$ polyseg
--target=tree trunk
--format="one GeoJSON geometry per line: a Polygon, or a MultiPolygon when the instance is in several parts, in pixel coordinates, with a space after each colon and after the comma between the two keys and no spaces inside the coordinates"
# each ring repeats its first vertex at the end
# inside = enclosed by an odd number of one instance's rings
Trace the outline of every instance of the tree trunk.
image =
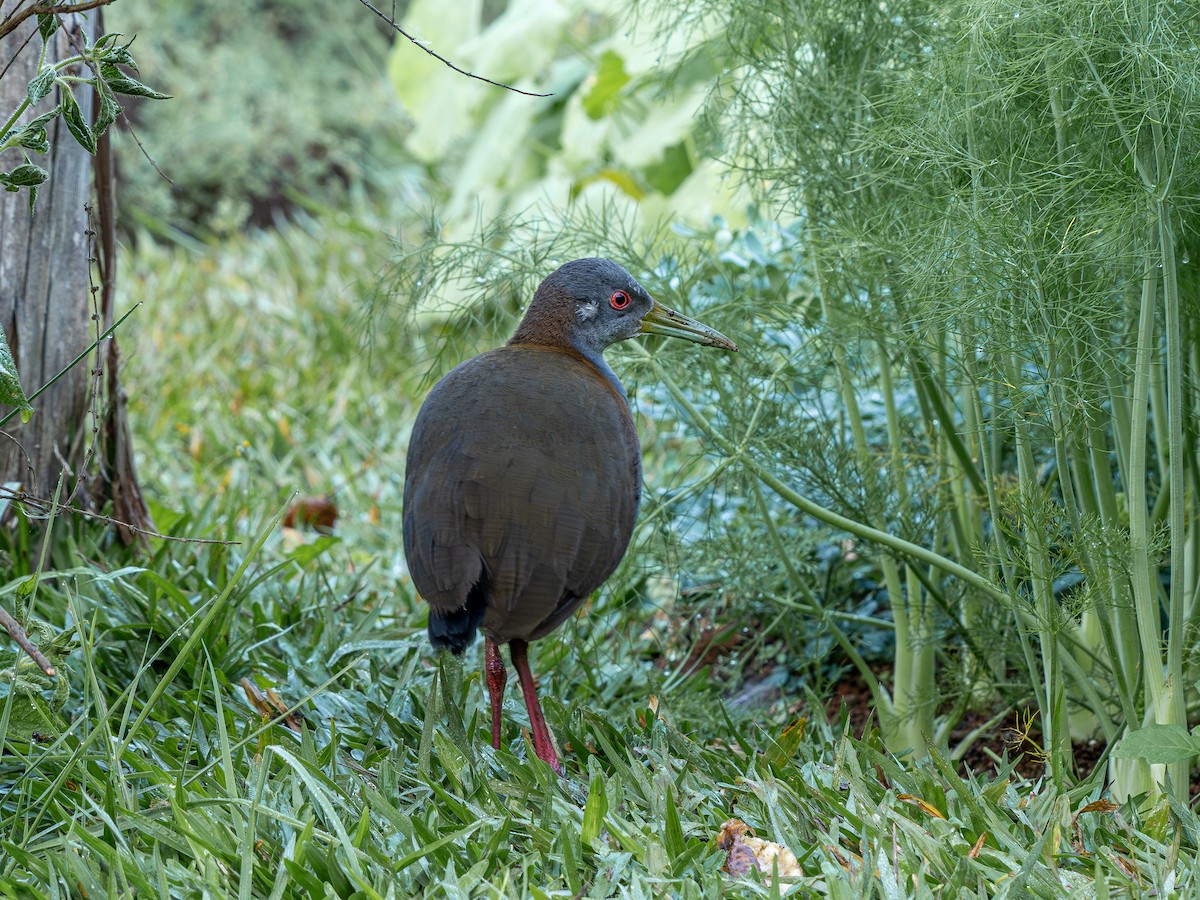
{"type": "MultiPolygon", "coordinates": [[[[88,332],[94,304],[89,292],[87,218],[91,156],[75,141],[60,117],[49,124],[50,152],[44,157],[33,159],[51,173],[31,216],[26,192],[0,194],[0,315],[26,395],[41,387],[87,347],[94,336],[88,332]]],[[[20,483],[25,490],[43,497],[52,493],[60,473],[66,466],[70,486],[77,484],[88,431],[89,367],[85,360],[34,401],[35,415],[24,425],[14,418],[0,438],[0,480],[20,483]]],[[[0,48],[0,114],[7,116],[24,100],[28,81],[36,74],[41,43],[33,17],[6,38],[0,48]]],[[[47,58],[61,58],[70,53],[69,32],[89,25],[71,16],[51,38],[47,58]]],[[[26,120],[52,108],[59,100],[57,89],[26,114],[26,120]]],[[[76,92],[84,116],[91,117],[91,91],[76,92]]],[[[19,150],[6,151],[0,163],[6,169],[22,161],[19,150]]]]}
{"type": "MultiPolygon", "coordinates": [[[[75,141],[61,117],[48,122],[49,154],[32,159],[50,172],[31,215],[27,193],[0,192],[0,324],[5,329],[24,391],[28,396],[55,377],[113,322],[115,253],[110,152],[106,134],[101,137],[96,167],[99,201],[94,222],[88,222],[93,158],[75,141]],[[89,254],[97,253],[101,284],[94,286],[89,278],[89,254]],[[100,232],[92,242],[91,227],[100,232]]],[[[151,525],[134,472],[125,413],[125,399],[118,382],[116,337],[111,337],[33,401],[34,414],[27,424],[14,419],[0,436],[0,484],[15,482],[34,497],[51,497],[61,473],[67,474],[60,501],[85,506],[111,499],[122,538],[130,542],[137,531],[151,525]],[[94,462],[98,476],[89,484],[85,468],[94,462]]],[[[41,46],[34,17],[0,41],[0,116],[10,115],[26,97],[28,81],[36,74],[41,46]]],[[[60,59],[79,52],[85,30],[92,41],[100,34],[99,9],[89,16],[61,15],[62,26],[50,39],[46,60],[60,59]]],[[[58,87],[23,116],[23,122],[52,108],[60,100],[58,87]]],[[[92,119],[93,90],[80,86],[74,93],[84,118],[92,119]]],[[[19,149],[0,156],[0,167],[6,169],[22,161],[19,149]]]]}

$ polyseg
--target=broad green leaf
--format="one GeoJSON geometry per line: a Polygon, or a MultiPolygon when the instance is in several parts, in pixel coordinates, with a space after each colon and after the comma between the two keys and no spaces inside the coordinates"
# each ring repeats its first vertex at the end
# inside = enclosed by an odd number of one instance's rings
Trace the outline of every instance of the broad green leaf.
{"type": "Polygon", "coordinates": [[[48,95],[53,86],[57,72],[54,68],[48,67],[40,72],[29,82],[27,93],[28,98],[31,104],[35,104],[48,95]]]}
{"type": "Polygon", "coordinates": [[[692,161],[685,142],[681,142],[665,149],[662,159],[643,168],[643,177],[654,189],[665,195],[671,195],[693,171],[692,161]]]}
{"type": "MultiPolygon", "coordinates": [[[[8,726],[8,736],[29,740],[35,732],[50,735],[57,735],[63,730],[64,724],[45,701],[39,695],[21,692],[12,700],[12,711],[8,726]]],[[[6,699],[0,695],[0,700],[6,699]]]]}
{"type": "Polygon", "coordinates": [[[52,109],[36,117],[18,128],[11,129],[0,136],[0,144],[7,146],[17,145],[40,152],[48,152],[49,143],[45,138],[45,125],[61,113],[61,106],[57,106],[52,109]],[[47,150],[42,149],[43,143],[47,150]]]}
{"type": "Polygon", "coordinates": [[[58,16],[54,14],[41,14],[37,16],[39,33],[42,40],[46,41],[57,31],[60,25],[58,16]]]}
{"type": "Polygon", "coordinates": [[[1126,735],[1113,750],[1113,756],[1120,758],[1141,758],[1151,764],[1165,764],[1194,758],[1200,754],[1200,742],[1182,726],[1177,724],[1163,725],[1148,725],[1126,735]]]}
{"type": "Polygon", "coordinates": [[[620,90],[630,81],[630,77],[626,71],[622,57],[612,50],[606,50],[601,56],[595,74],[595,79],[590,90],[582,99],[582,107],[590,119],[600,120],[618,106],[620,90]]]}
{"type": "Polygon", "coordinates": [[[161,100],[170,99],[170,95],[156,91],[132,77],[124,73],[112,63],[106,62],[100,66],[100,75],[113,92],[123,94],[161,100]]]}
{"type": "MultiPolygon", "coordinates": [[[[34,187],[43,183],[48,179],[49,173],[43,168],[33,163],[25,163],[15,167],[7,173],[0,172],[0,184],[4,185],[7,190],[14,192],[23,187],[34,187]]],[[[4,348],[7,350],[7,343],[4,348]]]]}
{"type": "Polygon", "coordinates": [[[98,80],[96,84],[98,108],[93,128],[96,135],[101,135],[115,120],[122,110],[121,105],[116,101],[112,91],[104,80],[98,80]]]}
{"type": "Polygon", "coordinates": [[[806,717],[799,717],[786,727],[775,742],[767,748],[765,756],[768,763],[777,766],[781,766],[789,763],[801,744],[807,722],[806,717]]]}
{"type": "Polygon", "coordinates": [[[63,100],[62,104],[63,118],[70,132],[79,144],[90,154],[94,155],[96,151],[96,136],[88,122],[84,118],[77,101],[72,91],[64,88],[62,92],[63,100]]]}
{"type": "Polygon", "coordinates": [[[46,130],[43,126],[26,126],[17,134],[16,139],[19,146],[37,153],[49,153],[50,145],[46,130]]]}
{"type": "Polygon", "coordinates": [[[667,793],[664,837],[665,849],[672,860],[676,859],[687,850],[681,823],[676,805],[673,791],[669,789],[667,793]]]}
{"type": "Polygon", "coordinates": [[[24,392],[19,379],[15,363],[4,331],[0,328],[0,404],[21,409],[22,422],[27,422],[33,411],[24,392]]]}
{"type": "Polygon", "coordinates": [[[26,123],[24,127],[44,126],[61,114],[62,110],[60,106],[57,106],[52,109],[39,115],[33,119],[26,123]]]}
{"type": "Polygon", "coordinates": [[[1170,824],[1171,814],[1170,803],[1164,795],[1158,801],[1152,811],[1146,816],[1143,826],[1144,831],[1155,840],[1162,842],[1166,841],[1170,824]]]}
{"type": "Polygon", "coordinates": [[[583,817],[581,833],[581,842],[586,845],[592,845],[598,837],[603,827],[605,816],[608,810],[608,806],[603,773],[597,773],[591,781],[583,817]]]}
{"type": "Polygon", "coordinates": [[[576,838],[571,829],[563,829],[559,834],[559,842],[563,873],[567,880],[568,886],[574,895],[582,895],[583,889],[583,880],[580,873],[580,866],[581,848],[577,848],[576,838]]]}
{"type": "Polygon", "coordinates": [[[432,738],[435,752],[443,773],[453,779],[455,789],[459,790],[463,780],[462,774],[467,764],[467,760],[465,756],[448,736],[441,729],[433,729],[432,738]]]}
{"type": "Polygon", "coordinates": [[[132,39],[128,43],[117,45],[117,39],[123,35],[117,33],[104,36],[110,46],[103,51],[103,60],[108,63],[127,66],[134,71],[140,71],[129,49],[132,39]]]}

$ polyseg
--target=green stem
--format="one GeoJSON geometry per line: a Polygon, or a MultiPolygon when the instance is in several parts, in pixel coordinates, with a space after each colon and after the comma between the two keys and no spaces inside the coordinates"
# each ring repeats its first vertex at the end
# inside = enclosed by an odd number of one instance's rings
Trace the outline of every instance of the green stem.
{"type": "MultiPolygon", "coordinates": [[[[1170,209],[1166,201],[1160,198],[1156,205],[1162,264],[1165,317],[1168,436],[1166,458],[1170,496],[1168,514],[1171,578],[1167,619],[1166,680],[1173,687],[1170,713],[1174,724],[1187,724],[1183,688],[1184,616],[1186,598],[1190,592],[1186,581],[1185,546],[1188,534],[1187,512],[1188,494],[1185,488],[1186,466],[1184,452],[1184,393],[1182,372],[1185,362],[1182,340],[1182,319],[1170,209]]],[[[1173,782],[1176,790],[1182,798],[1188,789],[1186,764],[1173,767],[1173,782]]],[[[1154,123],[1155,134],[1161,144],[1161,125],[1154,123]]]]}
{"type": "MultiPolygon", "coordinates": [[[[27,95],[22,101],[0,130],[0,138],[7,137],[23,113],[28,110],[31,104],[27,95]]],[[[85,61],[85,57],[81,55],[76,55],[69,58],[55,62],[52,67],[54,71],[60,71],[68,67],[85,61]]],[[[43,43],[42,54],[40,58],[37,71],[39,76],[44,68],[45,61],[46,44],[43,43]]],[[[90,78],[70,76],[61,76],[58,80],[75,80],[83,82],[89,82],[90,78]]],[[[8,140],[0,147],[0,151],[8,149],[16,145],[12,140],[8,140]]]]}
{"type": "MultiPolygon", "coordinates": [[[[7,137],[20,117],[30,107],[30,102],[27,95],[19,105],[17,109],[10,117],[0,129],[0,138],[7,137]]],[[[16,145],[15,138],[7,140],[3,145],[0,145],[0,151],[7,150],[16,145]]]]}
{"type": "MultiPolygon", "coordinates": [[[[871,691],[874,699],[881,707],[890,708],[891,700],[882,689],[875,674],[845,633],[833,620],[835,616],[825,606],[815,592],[811,590],[790,561],[790,555],[774,522],[757,481],[751,481],[761,517],[766,524],[777,554],[788,573],[790,582],[805,598],[809,604],[808,611],[815,612],[863,678],[871,691]]],[[[867,623],[877,627],[888,627],[889,624],[868,618],[867,623]]],[[[802,608],[798,604],[783,603],[793,608],[802,608]]]]}
{"type": "Polygon", "coordinates": [[[798,509],[834,527],[932,566],[1007,604],[1013,603],[1010,594],[981,575],[929,549],[836,513],[805,497],[787,485],[778,477],[720,433],[707,417],[696,407],[665,369],[644,347],[638,346],[643,357],[678,404],[721,452],[730,457],[738,459],[769,488],[798,509]]]}
{"type": "MultiPolygon", "coordinates": [[[[63,377],[66,373],[91,353],[101,341],[108,337],[141,305],[142,301],[139,301],[102,333],[83,351],[48,381],[30,395],[26,400],[31,404],[33,400],[63,377]]],[[[21,411],[19,409],[14,409],[0,419],[0,429],[21,411]]]]}
{"type": "Polygon", "coordinates": [[[1167,687],[1164,683],[1158,597],[1157,568],[1151,560],[1151,539],[1147,497],[1148,398],[1156,337],[1155,316],[1157,280],[1154,265],[1148,263],[1144,272],[1135,357],[1133,390],[1130,405],[1130,450],[1128,496],[1132,585],[1147,697],[1148,721],[1159,722],[1167,697],[1167,687]]]}

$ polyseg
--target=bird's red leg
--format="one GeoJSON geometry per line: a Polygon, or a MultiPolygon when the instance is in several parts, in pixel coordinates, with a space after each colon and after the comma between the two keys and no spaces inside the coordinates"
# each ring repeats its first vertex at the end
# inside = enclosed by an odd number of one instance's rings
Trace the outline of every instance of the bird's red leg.
{"type": "Polygon", "coordinates": [[[563,771],[556,754],[541,708],[527,656],[527,642],[520,640],[512,640],[509,644],[511,658],[518,675],[528,712],[533,736],[534,747],[536,755],[561,775],[563,771]]]}
{"type": "Polygon", "coordinates": [[[499,750],[501,745],[502,711],[502,702],[507,679],[506,669],[501,657],[498,645],[491,637],[485,637],[485,674],[491,709],[492,741],[494,749],[499,750]]]}

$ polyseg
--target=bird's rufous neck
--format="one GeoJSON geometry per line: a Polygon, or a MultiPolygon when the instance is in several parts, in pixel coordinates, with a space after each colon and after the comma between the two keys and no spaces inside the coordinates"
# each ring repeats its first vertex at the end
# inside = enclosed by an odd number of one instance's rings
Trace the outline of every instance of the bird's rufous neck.
{"type": "Polygon", "coordinates": [[[521,330],[518,331],[508,343],[507,347],[529,347],[551,352],[557,352],[572,357],[593,368],[599,376],[605,380],[616,395],[628,405],[628,395],[622,384],[601,353],[587,351],[561,341],[551,344],[534,339],[530,340],[523,339],[521,330]]]}
{"type": "Polygon", "coordinates": [[[540,291],[534,298],[520,323],[509,344],[532,344],[565,349],[574,349],[574,344],[571,339],[574,327],[574,304],[549,297],[544,297],[540,291]]]}

